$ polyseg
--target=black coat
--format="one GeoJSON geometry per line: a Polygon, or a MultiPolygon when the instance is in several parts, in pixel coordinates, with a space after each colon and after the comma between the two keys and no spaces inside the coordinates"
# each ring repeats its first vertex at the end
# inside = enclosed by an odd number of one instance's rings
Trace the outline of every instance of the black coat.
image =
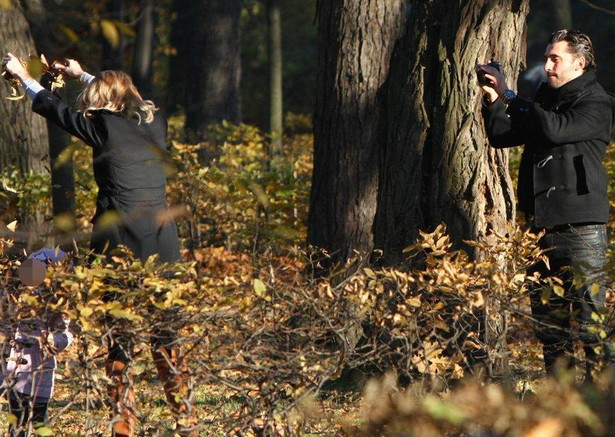
{"type": "Polygon", "coordinates": [[[162,262],[180,260],[177,230],[174,221],[163,219],[166,208],[166,180],[165,169],[166,147],[166,120],[158,114],[151,123],[140,122],[134,118],[127,118],[121,114],[105,110],[95,111],[92,117],[85,117],[82,113],[74,111],[49,91],[40,91],[33,102],[33,110],[56,124],[92,147],[94,175],[98,187],[97,208],[91,223],[95,225],[90,247],[97,253],[107,253],[120,244],[127,245],[141,260],[158,253],[162,262]]]}
{"type": "Polygon", "coordinates": [[[615,107],[611,98],[596,80],[595,72],[590,71],[556,89],[543,83],[537,92],[534,103],[518,97],[506,108],[499,98],[492,106],[483,105],[483,114],[488,136],[492,146],[500,148],[525,144],[520,166],[517,191],[520,210],[534,217],[534,224],[539,227],[578,223],[606,223],[609,218],[609,203],[607,195],[607,175],[602,163],[611,137],[615,107]]]}

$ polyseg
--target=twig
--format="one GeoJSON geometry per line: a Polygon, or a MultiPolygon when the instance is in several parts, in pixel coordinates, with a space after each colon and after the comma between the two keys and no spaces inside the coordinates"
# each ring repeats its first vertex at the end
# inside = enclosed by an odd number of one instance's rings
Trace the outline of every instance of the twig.
{"type": "Polygon", "coordinates": [[[615,16],[615,11],[613,10],[608,9],[594,4],[588,0],[578,0],[580,1],[583,3],[584,3],[590,7],[615,16]]]}

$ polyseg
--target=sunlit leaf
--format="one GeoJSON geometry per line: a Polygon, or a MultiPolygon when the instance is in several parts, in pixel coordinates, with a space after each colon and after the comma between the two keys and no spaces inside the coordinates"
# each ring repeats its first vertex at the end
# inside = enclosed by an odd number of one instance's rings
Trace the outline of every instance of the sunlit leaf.
{"type": "Polygon", "coordinates": [[[565,292],[564,288],[562,286],[558,285],[553,285],[553,291],[557,296],[562,297],[564,296],[565,292]]]}
{"type": "Polygon", "coordinates": [[[143,320],[143,317],[139,315],[131,313],[125,310],[115,309],[109,311],[109,314],[119,318],[122,318],[134,321],[138,321],[143,320]]]}
{"type": "Polygon", "coordinates": [[[262,186],[255,182],[250,182],[249,187],[250,189],[254,194],[257,199],[258,203],[265,209],[269,207],[269,199],[266,192],[265,191],[262,187],[262,186]]]}
{"type": "Polygon", "coordinates": [[[111,46],[115,48],[119,46],[120,40],[120,34],[116,26],[113,21],[107,20],[101,20],[100,24],[103,36],[111,46]]]}
{"type": "Polygon", "coordinates": [[[565,422],[560,418],[552,418],[548,417],[529,430],[529,432],[524,436],[529,437],[557,437],[561,436],[566,428],[565,422]]]}
{"type": "Polygon", "coordinates": [[[65,25],[58,25],[59,29],[65,34],[70,41],[74,43],[78,43],[80,41],[80,37],[78,35],[74,30],[69,27],[65,25]]]}
{"type": "Polygon", "coordinates": [[[77,148],[76,144],[71,144],[70,146],[63,149],[60,153],[56,159],[54,163],[54,170],[59,168],[67,164],[72,162],[73,156],[77,148]]]}
{"type": "Polygon", "coordinates": [[[35,429],[35,434],[41,436],[51,436],[53,435],[53,431],[51,428],[44,426],[45,427],[40,427],[35,429]]]}
{"type": "Polygon", "coordinates": [[[104,228],[116,225],[121,221],[121,217],[117,211],[112,210],[104,213],[99,217],[97,221],[97,225],[104,228]]]}
{"type": "Polygon", "coordinates": [[[70,213],[62,213],[54,217],[54,224],[57,229],[61,231],[66,232],[71,231],[74,227],[74,216],[70,213]]]}
{"type": "Polygon", "coordinates": [[[372,269],[368,268],[366,268],[365,267],[364,272],[369,278],[373,279],[377,279],[377,277],[375,273],[372,269]]]}
{"type": "Polygon", "coordinates": [[[122,34],[129,36],[135,36],[136,32],[134,28],[130,25],[125,23],[118,20],[113,20],[113,23],[122,34]]]}
{"type": "Polygon", "coordinates": [[[42,75],[43,71],[45,71],[45,67],[42,61],[39,57],[32,56],[28,61],[26,67],[30,75],[34,77],[38,77],[42,75]]]}
{"type": "Polygon", "coordinates": [[[421,301],[419,297],[413,297],[411,298],[406,300],[406,301],[410,306],[415,307],[420,307],[422,306],[421,301]]]}
{"type": "Polygon", "coordinates": [[[546,305],[548,303],[552,293],[552,291],[550,288],[546,287],[545,286],[542,290],[541,295],[541,302],[546,305]]]}
{"type": "Polygon", "coordinates": [[[432,396],[425,399],[424,404],[425,408],[432,417],[446,421],[453,424],[461,424],[465,418],[464,412],[455,406],[446,403],[432,396]]]}
{"type": "Polygon", "coordinates": [[[266,293],[266,287],[262,280],[255,278],[253,281],[253,288],[257,296],[261,297],[261,298],[265,297],[266,293]]]}
{"type": "Polygon", "coordinates": [[[6,225],[6,226],[11,232],[15,232],[17,228],[18,221],[16,220],[15,220],[6,225]]]}
{"type": "Polygon", "coordinates": [[[78,309],[81,316],[85,318],[87,318],[92,315],[94,311],[90,308],[80,304],[78,305],[77,306],[77,310],[78,309]]]}

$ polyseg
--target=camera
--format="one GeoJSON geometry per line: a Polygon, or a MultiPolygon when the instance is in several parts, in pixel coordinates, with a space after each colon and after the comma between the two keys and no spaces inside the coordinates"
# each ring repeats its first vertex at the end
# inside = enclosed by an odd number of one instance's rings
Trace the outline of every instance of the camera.
{"type": "MultiPolygon", "coordinates": [[[[477,72],[477,76],[478,82],[482,85],[489,85],[491,84],[490,80],[486,78],[485,73],[484,71],[480,70],[478,71],[477,72]]],[[[491,59],[489,63],[487,65],[494,68],[503,74],[501,63],[492,59],[491,59]]]]}

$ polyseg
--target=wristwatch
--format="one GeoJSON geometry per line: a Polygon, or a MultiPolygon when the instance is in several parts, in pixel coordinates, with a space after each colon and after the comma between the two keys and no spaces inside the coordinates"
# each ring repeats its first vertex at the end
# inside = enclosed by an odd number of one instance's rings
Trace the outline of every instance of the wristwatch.
{"type": "Polygon", "coordinates": [[[514,91],[511,90],[511,89],[507,89],[503,92],[502,97],[503,103],[506,103],[504,104],[509,105],[517,96],[514,91]]]}

